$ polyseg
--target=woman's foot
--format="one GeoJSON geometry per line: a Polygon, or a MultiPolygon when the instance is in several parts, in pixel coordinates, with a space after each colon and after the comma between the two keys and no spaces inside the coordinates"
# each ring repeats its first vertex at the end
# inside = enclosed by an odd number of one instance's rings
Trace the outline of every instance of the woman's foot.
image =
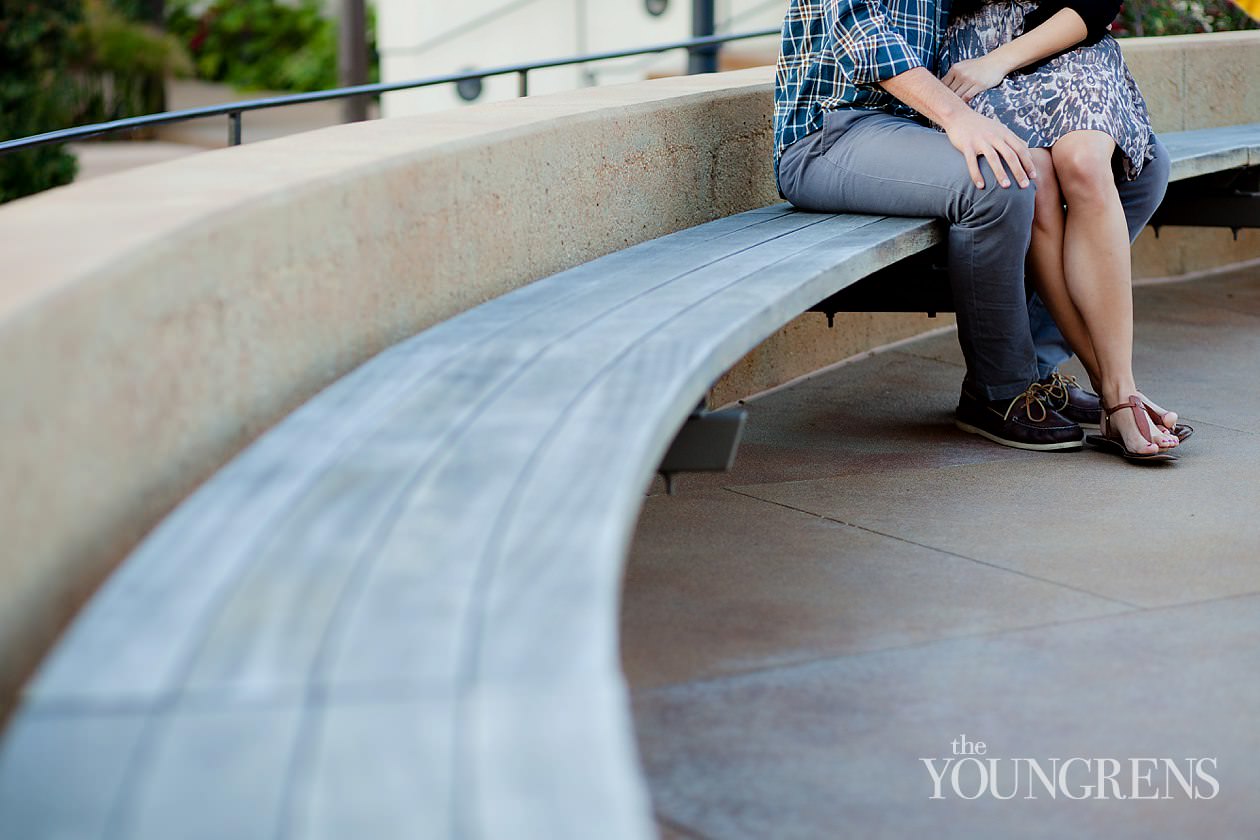
{"type": "Polygon", "coordinates": [[[1152,416],[1156,423],[1161,426],[1166,430],[1171,430],[1177,425],[1178,417],[1177,412],[1166,411],[1140,392],[1137,392],[1137,395],[1148,408],[1148,413],[1152,412],[1159,417],[1152,416]]]}
{"type": "Polygon", "coordinates": [[[1148,415],[1157,427],[1161,434],[1175,438],[1179,443],[1187,439],[1193,432],[1193,428],[1178,422],[1179,418],[1176,412],[1166,411],[1138,391],[1137,395],[1142,401],[1148,415]]]}
{"type": "MultiPolygon", "coordinates": [[[[1127,406],[1128,400],[1123,398],[1109,402],[1104,399],[1104,408],[1100,431],[1103,437],[1120,442],[1126,452],[1135,455],[1153,455],[1170,446],[1165,443],[1168,436],[1160,432],[1144,412],[1135,412],[1127,406]]],[[[1172,438],[1174,446],[1177,439],[1172,438]]]]}
{"type": "Polygon", "coordinates": [[[1117,399],[1104,409],[1100,435],[1089,435],[1086,439],[1091,445],[1124,457],[1127,461],[1148,463],[1177,461],[1178,456],[1159,444],[1168,436],[1159,432],[1157,424],[1150,418],[1144,402],[1134,393],[1124,399],[1117,399]]]}

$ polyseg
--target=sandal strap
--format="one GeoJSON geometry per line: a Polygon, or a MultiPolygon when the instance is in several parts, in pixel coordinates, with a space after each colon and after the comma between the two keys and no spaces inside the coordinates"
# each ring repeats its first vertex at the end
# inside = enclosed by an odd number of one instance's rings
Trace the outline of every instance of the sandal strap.
{"type": "MultiPolygon", "coordinates": [[[[1147,424],[1142,421],[1146,419],[1146,405],[1137,395],[1131,395],[1127,402],[1111,407],[1104,407],[1104,411],[1107,418],[1125,409],[1129,409],[1133,412],[1135,425],[1142,436],[1149,444],[1154,442],[1147,424]]],[[[1111,432],[1111,424],[1109,423],[1107,432],[1111,432]]],[[[1117,434],[1116,438],[1121,437],[1117,434]]]]}
{"type": "Polygon", "coordinates": [[[1172,433],[1172,430],[1166,426],[1163,414],[1158,411],[1146,399],[1141,400],[1144,410],[1158,429],[1167,434],[1172,433]]]}

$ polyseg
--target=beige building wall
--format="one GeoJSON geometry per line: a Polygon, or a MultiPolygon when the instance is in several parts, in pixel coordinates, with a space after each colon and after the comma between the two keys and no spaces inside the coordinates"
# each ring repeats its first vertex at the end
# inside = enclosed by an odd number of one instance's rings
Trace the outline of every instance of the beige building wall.
{"type": "MultiPolygon", "coordinates": [[[[557,58],[628,49],[684,40],[691,37],[691,0],[485,0],[455,4],[443,0],[376,0],[383,81],[398,81],[557,58]]],[[[635,57],[532,72],[528,80],[531,94],[553,93],[584,87],[631,82],[686,72],[686,54],[678,51],[661,55],[635,57]]],[[[718,33],[732,33],[779,27],[788,0],[716,0],[715,13],[718,33]]],[[[388,94],[382,104],[387,116],[410,115],[469,105],[450,84],[439,87],[388,94]]],[[[517,76],[486,79],[478,103],[499,101],[517,96],[517,76]]],[[[774,51],[774,38],[756,41],[759,58],[774,51]]],[[[746,45],[732,48],[733,59],[748,54],[746,45]]]]}

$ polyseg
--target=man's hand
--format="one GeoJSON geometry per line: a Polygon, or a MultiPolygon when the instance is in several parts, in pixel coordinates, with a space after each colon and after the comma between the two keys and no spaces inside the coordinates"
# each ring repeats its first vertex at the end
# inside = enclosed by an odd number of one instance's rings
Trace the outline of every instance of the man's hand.
{"type": "Polygon", "coordinates": [[[945,129],[951,143],[965,158],[971,177],[979,189],[986,188],[978,164],[978,157],[985,157],[1002,187],[1010,187],[1010,180],[1003,165],[1004,160],[1022,189],[1037,177],[1031,156],[1025,143],[1001,123],[973,112],[961,99],[924,68],[920,66],[879,83],[883,88],[896,98],[945,129]]]}
{"type": "Polygon", "coordinates": [[[999,62],[994,60],[991,53],[980,58],[965,60],[953,64],[942,80],[943,84],[966,102],[970,102],[972,98],[985,90],[998,86],[1007,75],[1007,71],[999,62]]]}
{"type": "Polygon", "coordinates": [[[998,121],[988,118],[968,109],[959,113],[945,127],[947,136],[953,146],[961,152],[965,159],[971,176],[977,187],[983,190],[986,186],[979,168],[978,159],[982,157],[987,160],[999,183],[1004,189],[1011,185],[1003,164],[1004,160],[1020,187],[1028,187],[1030,178],[1036,178],[1035,168],[1026,143],[998,121]]]}

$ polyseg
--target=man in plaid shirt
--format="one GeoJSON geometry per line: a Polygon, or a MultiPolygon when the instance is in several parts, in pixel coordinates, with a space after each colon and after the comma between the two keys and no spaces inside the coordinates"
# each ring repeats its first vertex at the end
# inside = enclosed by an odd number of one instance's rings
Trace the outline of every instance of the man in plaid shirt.
{"type": "MultiPolygon", "coordinates": [[[[1083,441],[1082,423],[1096,427],[1100,412],[1097,397],[1063,381],[1053,409],[1046,401],[1058,367],[1071,353],[1040,301],[1026,299],[1023,269],[1032,227],[1036,172],[1026,144],[999,122],[979,115],[935,76],[937,56],[951,0],[789,0],[775,86],[775,173],[782,196],[803,210],[939,217],[949,223],[949,270],[967,370],[957,413],[959,427],[1008,446],[1037,450],[1078,449],[1083,441]]],[[[1119,185],[1133,239],[1162,201],[1168,173],[1167,153],[1157,144],[1157,155],[1138,180],[1119,185]]]]}

